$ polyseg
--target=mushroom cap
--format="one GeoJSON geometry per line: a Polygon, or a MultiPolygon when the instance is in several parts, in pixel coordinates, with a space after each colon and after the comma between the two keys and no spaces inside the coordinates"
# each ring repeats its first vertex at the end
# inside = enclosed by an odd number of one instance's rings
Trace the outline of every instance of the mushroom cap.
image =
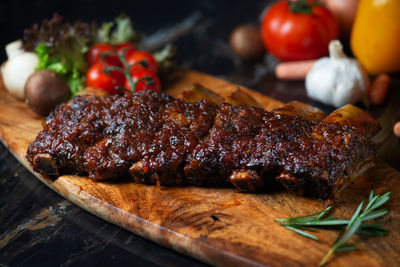
{"type": "Polygon", "coordinates": [[[48,115],[57,105],[64,102],[68,100],[70,93],[69,87],[62,77],[51,70],[43,69],[44,70],[35,71],[28,79],[25,86],[25,96],[27,105],[34,111],[39,115],[44,116],[48,115]]]}

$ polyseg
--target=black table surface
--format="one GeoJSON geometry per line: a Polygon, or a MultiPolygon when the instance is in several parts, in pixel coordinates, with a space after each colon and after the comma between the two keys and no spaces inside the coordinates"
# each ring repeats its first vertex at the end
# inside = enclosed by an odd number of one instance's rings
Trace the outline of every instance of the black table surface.
{"type": "MultiPolygon", "coordinates": [[[[232,29],[239,24],[250,23],[258,25],[261,12],[271,1],[205,1],[201,0],[176,2],[172,1],[124,2],[126,1],[48,1],[38,0],[29,2],[14,0],[0,3],[0,43],[2,47],[7,43],[22,37],[23,29],[57,12],[70,21],[78,19],[90,21],[95,20],[99,22],[112,19],[123,12],[134,20],[136,29],[145,34],[145,41],[149,47],[156,49],[167,42],[173,43],[179,50],[178,62],[181,67],[197,70],[243,85],[285,102],[297,100],[318,106],[329,112],[330,108],[311,101],[305,94],[304,82],[289,82],[276,80],[273,74],[273,68],[277,61],[267,54],[261,61],[250,63],[242,62],[233,55],[229,47],[229,35],[232,29]]],[[[0,144],[0,266],[122,266],[127,265],[144,266],[202,266],[202,263],[135,235],[90,214],[57,194],[40,182],[12,156],[4,145],[0,144]]],[[[398,74],[393,80],[389,100],[381,107],[368,110],[378,119],[385,118],[384,128],[390,128],[395,120],[399,118],[400,88],[400,80],[398,74]]],[[[379,153],[381,158],[396,168],[400,168],[399,160],[400,148],[399,140],[390,133],[379,153]]],[[[2,61],[6,59],[3,50],[0,55],[2,61]]]]}

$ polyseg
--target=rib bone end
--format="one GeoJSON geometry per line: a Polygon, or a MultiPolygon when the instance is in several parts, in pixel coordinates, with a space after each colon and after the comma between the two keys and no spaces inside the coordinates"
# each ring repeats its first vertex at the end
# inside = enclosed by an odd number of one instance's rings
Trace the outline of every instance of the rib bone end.
{"type": "Polygon", "coordinates": [[[55,179],[60,176],[60,174],[57,165],[55,161],[52,157],[51,155],[46,153],[47,154],[39,154],[34,157],[32,164],[34,170],[51,179],[55,179]]]}
{"type": "Polygon", "coordinates": [[[229,180],[240,192],[254,192],[260,187],[263,185],[263,182],[259,175],[258,175],[256,171],[252,170],[238,170],[236,171],[235,171],[230,175],[229,180]]]}

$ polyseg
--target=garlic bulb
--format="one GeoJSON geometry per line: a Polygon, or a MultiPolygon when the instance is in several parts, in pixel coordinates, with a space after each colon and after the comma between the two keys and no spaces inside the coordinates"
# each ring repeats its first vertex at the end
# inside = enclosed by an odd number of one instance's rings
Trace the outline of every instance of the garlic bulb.
{"type": "Polygon", "coordinates": [[[342,45],[338,40],[330,41],[329,47],[330,57],[325,57],[318,60],[313,66],[311,70],[307,75],[305,83],[308,96],[325,104],[333,106],[337,108],[347,104],[353,104],[357,102],[367,90],[369,86],[369,79],[365,71],[359,62],[353,58],[349,58],[344,54],[342,45]]]}

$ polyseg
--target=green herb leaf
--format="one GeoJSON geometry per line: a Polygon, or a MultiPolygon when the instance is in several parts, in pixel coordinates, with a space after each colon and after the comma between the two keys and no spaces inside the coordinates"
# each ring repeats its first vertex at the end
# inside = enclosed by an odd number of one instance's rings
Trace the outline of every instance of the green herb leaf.
{"type": "Polygon", "coordinates": [[[24,46],[27,51],[35,50],[39,58],[39,63],[37,69],[50,69],[62,76],[70,88],[71,96],[74,96],[78,92],[83,89],[84,85],[86,72],[88,68],[85,58],[85,54],[92,45],[99,42],[105,42],[115,44],[134,41],[138,39],[138,35],[133,28],[131,20],[127,17],[121,15],[112,22],[104,22],[100,28],[94,23],[90,24],[78,21],[74,23],[65,22],[60,15],[54,14],[52,18],[43,20],[40,25],[35,25],[29,29],[25,30],[24,39],[24,46]]]}
{"type": "Polygon", "coordinates": [[[382,196],[378,197],[376,201],[372,204],[371,205],[370,211],[371,210],[375,209],[381,206],[387,202],[390,198],[390,192],[388,192],[382,196]]]}
{"type": "Polygon", "coordinates": [[[110,43],[115,45],[120,43],[127,42],[131,42],[135,39],[136,35],[136,33],[133,27],[132,21],[127,17],[123,15],[119,16],[115,20],[116,27],[111,36],[111,38],[110,43]]]}
{"type": "Polygon", "coordinates": [[[159,75],[162,80],[172,80],[173,78],[173,74],[177,68],[176,66],[176,62],[177,50],[172,46],[168,44],[165,47],[160,50],[153,53],[153,55],[158,64],[159,68],[159,75]]]}
{"type": "Polygon", "coordinates": [[[133,28],[133,24],[130,18],[123,15],[121,15],[113,21],[109,22],[104,22],[98,31],[97,40],[96,42],[102,42],[109,43],[114,45],[126,42],[136,42],[140,40],[140,35],[136,33],[135,29],[133,28]]]}
{"type": "Polygon", "coordinates": [[[53,71],[62,76],[68,85],[72,96],[73,96],[81,90],[83,89],[85,80],[85,73],[79,71],[77,67],[74,67],[75,63],[69,63],[65,60],[63,61],[57,58],[53,57],[51,58],[49,54],[49,49],[44,42],[37,46],[35,50],[38,56],[39,60],[38,66],[36,70],[44,69],[48,69],[53,71]]]}
{"type": "Polygon", "coordinates": [[[385,223],[381,222],[379,222],[375,224],[362,224],[360,228],[357,232],[357,234],[371,236],[382,236],[386,235],[387,231],[387,229],[380,227],[385,223]]]}
{"type": "Polygon", "coordinates": [[[36,70],[44,69],[47,67],[49,59],[48,50],[45,44],[46,43],[42,43],[36,47],[35,50],[36,53],[39,59],[38,65],[36,68],[36,70]]]}
{"type": "Polygon", "coordinates": [[[336,249],[336,252],[345,251],[354,250],[358,248],[355,245],[351,244],[345,244],[341,246],[336,249]]]}
{"type": "Polygon", "coordinates": [[[85,81],[85,77],[81,75],[79,71],[75,68],[73,69],[72,70],[72,74],[67,77],[66,80],[69,87],[72,95],[76,95],[79,91],[83,90],[85,81]]]}
{"type": "Polygon", "coordinates": [[[53,71],[62,76],[69,86],[71,92],[71,96],[75,95],[79,90],[83,89],[84,83],[84,78],[88,67],[86,63],[84,54],[95,41],[97,36],[97,26],[94,24],[89,24],[82,22],[69,23],[64,21],[60,15],[54,14],[50,20],[44,19],[40,25],[34,25],[32,28],[25,30],[24,39],[24,46],[27,51],[35,51],[39,59],[39,63],[37,69],[48,69],[53,71]]]}
{"type": "Polygon", "coordinates": [[[110,34],[111,30],[114,25],[114,22],[104,22],[98,32],[98,38],[97,42],[108,43],[110,42],[110,34]]]}
{"type": "Polygon", "coordinates": [[[388,213],[388,210],[386,209],[380,209],[382,210],[373,211],[375,212],[370,212],[368,215],[364,216],[363,215],[363,220],[371,220],[376,218],[381,217],[388,213]]]}
{"type": "Polygon", "coordinates": [[[294,227],[289,226],[285,226],[286,228],[295,232],[306,237],[316,240],[317,240],[319,239],[315,236],[311,234],[305,232],[294,227]]]}
{"type": "Polygon", "coordinates": [[[65,76],[68,72],[69,71],[65,65],[59,61],[58,62],[54,62],[48,65],[46,68],[47,69],[51,70],[63,76],[65,76]]]}
{"type": "Polygon", "coordinates": [[[356,247],[348,242],[355,233],[362,235],[373,236],[382,236],[386,234],[387,230],[381,227],[384,222],[378,222],[373,224],[363,223],[365,221],[380,218],[388,213],[388,209],[383,209],[375,210],[385,204],[390,199],[390,192],[380,196],[371,191],[369,198],[369,202],[363,210],[364,202],[361,202],[352,216],[350,220],[338,219],[332,216],[326,217],[331,211],[333,207],[331,206],[322,211],[307,215],[289,218],[284,218],[274,219],[276,221],[286,228],[295,232],[303,236],[315,240],[319,239],[315,236],[304,231],[311,231],[315,232],[319,229],[335,229],[340,231],[340,232],[335,242],[321,262],[320,265],[324,265],[335,252],[351,250],[356,249],[356,247]]]}
{"type": "Polygon", "coordinates": [[[361,202],[349,223],[346,227],[344,231],[338,237],[334,244],[320,263],[320,265],[324,265],[328,260],[332,254],[344,248],[351,246],[347,243],[355,233],[366,233],[369,235],[381,235],[386,233],[386,229],[380,227],[381,224],[363,226],[362,221],[378,218],[384,216],[388,212],[385,208],[377,211],[372,211],[377,208],[378,208],[387,202],[389,199],[390,191],[382,196],[376,195],[372,190],[369,196],[369,202],[363,212],[362,210],[364,202],[361,202]]]}

